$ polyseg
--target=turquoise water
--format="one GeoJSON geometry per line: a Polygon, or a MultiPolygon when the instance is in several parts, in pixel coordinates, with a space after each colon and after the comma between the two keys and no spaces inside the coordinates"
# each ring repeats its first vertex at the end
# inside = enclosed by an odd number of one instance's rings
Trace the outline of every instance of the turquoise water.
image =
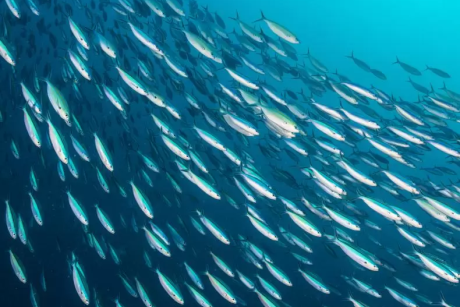
{"type": "MultiPolygon", "coordinates": [[[[459,64],[456,58],[460,48],[456,43],[456,30],[460,22],[454,12],[458,11],[460,4],[455,1],[333,1],[244,1],[237,0],[220,2],[204,1],[210,6],[234,13],[237,9],[244,20],[249,21],[257,19],[261,9],[268,18],[276,19],[279,23],[287,26],[302,39],[301,51],[310,48],[329,67],[349,72],[354,68],[352,63],[343,60],[342,56],[350,54],[352,50],[359,56],[387,73],[392,85],[405,80],[398,68],[389,66],[397,56],[422,69],[427,62],[432,62],[431,66],[452,67],[451,73],[454,77],[459,64]]],[[[422,81],[429,82],[436,78],[428,75],[422,81]]]]}
{"type": "Polygon", "coordinates": [[[450,306],[460,306],[456,282],[443,280],[416,255],[419,250],[455,279],[456,270],[444,267],[444,263],[458,269],[459,210],[459,116],[460,96],[441,89],[444,82],[449,90],[460,92],[457,80],[460,68],[458,36],[460,3],[453,1],[278,1],[268,0],[176,1],[186,16],[181,16],[165,1],[161,1],[167,18],[158,17],[140,0],[62,2],[36,0],[40,16],[32,14],[27,1],[17,1],[22,18],[15,18],[5,1],[2,5],[0,38],[15,60],[14,68],[0,57],[0,141],[0,200],[8,200],[14,215],[5,215],[0,237],[1,246],[15,254],[23,265],[12,264],[9,252],[0,255],[1,306],[36,306],[30,295],[32,285],[41,306],[84,306],[73,277],[76,271],[86,282],[91,306],[114,306],[118,296],[121,306],[144,306],[143,301],[130,295],[117,275],[124,274],[133,283],[138,278],[155,306],[173,306],[177,304],[159,281],[155,269],[160,269],[180,291],[185,306],[199,306],[184,283],[192,284],[214,306],[232,306],[209,282],[205,270],[222,280],[240,306],[401,306],[384,287],[391,287],[406,296],[405,305],[429,306],[440,302],[442,294],[450,306]],[[262,10],[265,16],[290,30],[301,42],[289,45],[296,50],[298,61],[276,54],[265,41],[250,52],[231,32],[246,38],[237,23],[231,19],[238,12],[241,19],[277,42],[282,40],[262,22],[254,23],[262,10]],[[386,218],[359,200],[363,195],[410,212],[424,227],[419,229],[406,220],[386,218]],[[24,122],[23,106],[27,104],[21,82],[29,88],[42,108],[41,114],[34,113],[37,107],[25,107],[41,137],[40,147],[35,146],[24,122]],[[151,220],[168,236],[171,258],[156,250],[144,235],[143,225],[149,229],[151,220]],[[48,77],[69,104],[70,126],[52,105],[44,81],[48,77]],[[374,273],[330,241],[336,237],[345,238],[340,231],[346,232],[355,251],[379,269],[374,273]],[[210,256],[211,252],[253,281],[265,300],[246,287],[237,276],[228,276],[210,256]],[[181,32],[185,29],[206,42],[202,44],[224,63],[205,58],[181,32]],[[229,40],[221,39],[211,18],[194,18],[192,11],[205,17],[205,8],[223,18],[229,40]],[[281,82],[267,74],[261,76],[240,62],[244,55],[267,73],[271,65],[283,72],[281,82]],[[145,32],[161,51],[155,55],[133,33],[128,22],[145,32]],[[366,185],[340,166],[341,158],[375,182],[377,186],[366,185]],[[314,225],[321,238],[302,228],[287,212],[299,212],[314,225]],[[390,128],[413,129],[424,145],[415,144],[391,132],[390,128]],[[347,57],[352,54],[386,76],[385,81],[363,70],[347,57]],[[430,216],[416,203],[432,199],[447,205],[430,216]],[[109,57],[98,42],[96,32],[105,36],[117,50],[117,60],[109,57]],[[315,289],[297,270],[317,276],[329,290],[328,295],[315,289]],[[371,285],[382,297],[378,298],[359,289],[343,276],[356,278],[371,285]],[[154,218],[150,218],[130,186],[133,181],[154,210],[154,218]],[[369,143],[374,139],[407,159],[400,163],[369,143]],[[57,148],[43,119],[49,117],[64,142],[57,148]],[[91,80],[86,80],[67,52],[72,49],[91,74],[91,80]],[[79,210],[73,209],[65,192],[70,192],[81,205],[90,225],[83,226],[79,210]],[[58,153],[64,146],[80,175],[73,176],[58,153]],[[261,276],[276,288],[283,299],[274,299],[256,277],[261,276]],[[7,225],[18,226],[20,216],[28,237],[14,237],[7,225]],[[30,192],[37,201],[45,223],[40,226],[31,207],[30,192]],[[201,290],[186,273],[185,262],[194,269],[205,287],[201,290]],[[425,248],[402,237],[397,226],[416,234],[425,248]],[[358,100],[357,106],[345,102],[331,86],[336,86],[358,100]],[[395,62],[397,58],[423,72],[420,76],[411,75],[395,62]],[[95,203],[107,214],[116,232],[108,233],[95,203]],[[271,262],[284,273],[293,285],[288,286],[268,268],[271,262]],[[324,206],[349,219],[358,232],[343,225],[324,206]],[[72,144],[71,135],[83,145],[91,162],[87,162],[72,144]],[[380,125],[376,130],[346,115],[346,111],[380,125]],[[68,24],[69,15],[87,37],[75,37],[68,24]],[[318,128],[318,121],[344,136],[345,142],[318,128]],[[425,64],[449,73],[451,78],[443,78],[425,69],[425,64]],[[314,66],[305,54],[309,52],[327,68],[327,73],[314,66]],[[336,71],[360,86],[353,90],[337,78],[336,71]],[[102,140],[109,157],[97,151],[93,132],[102,140]],[[252,93],[257,99],[251,107],[237,89],[252,93]],[[395,109],[400,107],[417,115],[423,126],[395,109]],[[294,243],[291,233],[310,246],[312,254],[294,243]],[[225,67],[242,75],[254,88],[225,72],[225,67]],[[107,98],[102,85],[114,90],[118,104],[107,98]],[[438,149],[426,138],[445,143],[453,152],[438,149]],[[162,98],[159,106],[147,98],[143,90],[162,98]],[[419,92],[408,82],[408,78],[428,89],[428,93],[419,92]],[[18,265],[27,273],[26,285],[18,280],[18,265]],[[435,106],[429,98],[442,99],[451,109],[435,106]],[[78,41],[87,41],[91,50],[78,50],[78,41]],[[279,103],[261,87],[271,85],[279,103]],[[235,185],[235,178],[247,188],[252,198],[235,185]],[[296,259],[292,253],[308,258],[312,266],[296,259]],[[425,107],[432,108],[448,117],[433,116],[425,107]],[[151,113],[162,120],[168,128],[153,122],[151,113]],[[413,285],[418,292],[396,281],[396,277],[413,285]],[[131,82],[127,82],[115,67],[125,70],[131,82]],[[403,177],[403,183],[390,178],[387,172],[403,177]],[[267,112],[267,105],[276,110],[274,120],[267,112]],[[31,170],[36,174],[38,189],[30,179],[31,170]],[[11,144],[16,144],[20,157],[15,159],[11,144]],[[292,110],[295,105],[303,110],[304,118],[292,110]],[[280,124],[280,111],[291,119],[280,124]],[[200,220],[197,209],[213,222],[200,220]],[[193,95],[199,110],[186,100],[193,95]],[[380,89],[391,98],[375,97],[380,89]],[[191,153],[198,155],[204,166],[190,157],[191,153]],[[121,264],[109,253],[112,246],[121,264]],[[241,126],[227,119],[230,113],[241,126]],[[311,211],[302,199],[316,206],[311,211]],[[235,94],[227,95],[219,83],[235,94]],[[99,171],[110,191],[96,175],[99,171]],[[139,152],[153,161],[145,163],[139,152]],[[283,196],[298,208],[281,201],[283,196]],[[435,219],[448,215],[450,222],[435,219]],[[433,279],[422,278],[421,269],[433,279]],[[361,129],[361,135],[346,127],[361,129]],[[249,248],[249,242],[264,252],[249,248]],[[196,126],[212,136],[200,134],[196,126]],[[416,190],[409,193],[406,183],[416,190]],[[165,134],[176,143],[165,141],[165,134]],[[318,109],[318,103],[329,112],[318,109]],[[357,302],[347,301],[351,295],[357,302]]]}

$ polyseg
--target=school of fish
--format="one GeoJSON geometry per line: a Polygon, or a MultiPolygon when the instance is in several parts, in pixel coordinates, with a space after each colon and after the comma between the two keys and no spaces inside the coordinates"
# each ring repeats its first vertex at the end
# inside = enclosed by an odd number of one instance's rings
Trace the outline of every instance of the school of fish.
{"type": "MultiPolygon", "coordinates": [[[[50,291],[46,281],[52,264],[32,269],[30,258],[45,260],[48,252],[38,251],[34,242],[48,240],[68,266],[51,268],[63,272],[60,286],[73,284],[76,294],[66,296],[69,301],[80,300],[83,305],[102,306],[232,306],[332,306],[339,303],[356,307],[381,306],[383,298],[408,307],[431,305],[452,306],[459,297],[444,298],[442,289],[459,284],[460,181],[457,172],[460,162],[460,94],[445,86],[439,89],[418,83],[416,77],[429,74],[434,82],[443,83],[452,79],[448,72],[428,65],[423,71],[397,58],[386,67],[406,74],[415,100],[407,102],[371,85],[373,79],[386,80],[386,75],[352,53],[346,57],[369,76],[368,80],[352,80],[323,64],[291,29],[261,12],[257,20],[243,21],[238,14],[224,17],[193,0],[114,0],[110,1],[4,0],[1,20],[0,51],[3,83],[0,118],[9,151],[3,166],[3,178],[27,177],[27,186],[16,186],[27,200],[27,207],[16,201],[18,195],[4,194],[5,225],[10,239],[5,243],[13,273],[29,295],[32,307],[39,307],[50,291]],[[50,219],[58,219],[65,214],[66,230],[83,239],[83,245],[66,241],[50,219]],[[115,297],[107,295],[97,287],[99,279],[117,279],[120,286],[115,297]],[[99,261],[111,262],[111,275],[97,271],[99,261]],[[143,259],[137,270],[129,266],[129,258],[143,259]],[[430,283],[430,292],[419,291],[420,283],[430,283]],[[46,237],[41,230],[46,227],[57,239],[46,237]],[[326,272],[340,260],[340,270],[326,272]],[[159,304],[157,296],[164,296],[168,304],[159,304]]],[[[2,276],[2,280],[13,283],[11,276],[2,276]]]]}

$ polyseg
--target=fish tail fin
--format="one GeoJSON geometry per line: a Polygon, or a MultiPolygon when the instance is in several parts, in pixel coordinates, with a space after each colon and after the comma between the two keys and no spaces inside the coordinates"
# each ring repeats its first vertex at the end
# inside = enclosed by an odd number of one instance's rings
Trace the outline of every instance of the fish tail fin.
{"type": "Polygon", "coordinates": [[[335,227],[333,227],[333,235],[331,235],[325,234],[325,238],[329,241],[326,243],[333,243],[333,244],[337,242],[338,240],[338,236],[337,231],[335,227]]]}
{"type": "Polygon", "coordinates": [[[407,82],[410,82],[411,84],[412,81],[410,76],[408,76],[408,78],[407,82]]]}
{"type": "MultiPolygon", "coordinates": [[[[310,52],[308,47],[307,49],[307,53],[302,55],[305,55],[303,56],[310,57],[310,52]]],[[[303,61],[303,66],[301,67],[305,67],[305,63],[303,61]]]]}
{"type": "Polygon", "coordinates": [[[418,248],[414,245],[412,245],[413,250],[414,254],[417,254],[415,255],[420,254],[420,252],[418,248]]]}
{"type": "Polygon", "coordinates": [[[360,191],[362,190],[356,189],[356,192],[358,196],[363,196],[364,194],[360,191]]]}
{"type": "Polygon", "coordinates": [[[261,13],[261,18],[258,19],[252,22],[256,23],[254,22],[259,22],[265,20],[265,17],[262,10],[261,13]]]}
{"type": "Polygon", "coordinates": [[[398,57],[396,57],[396,61],[392,63],[395,64],[399,64],[400,62],[398,57]]]}
{"type": "Polygon", "coordinates": [[[47,123],[51,121],[51,114],[49,109],[48,108],[46,115],[44,117],[46,123],[47,121],[47,123]]]}
{"type": "Polygon", "coordinates": [[[341,108],[344,109],[342,101],[342,99],[339,99],[339,103],[341,108]]]}
{"type": "Polygon", "coordinates": [[[447,90],[447,88],[445,84],[445,82],[443,82],[443,87],[439,89],[443,90],[447,90]]]}
{"type": "Polygon", "coordinates": [[[449,306],[448,305],[447,303],[446,305],[445,298],[442,291],[440,291],[439,295],[440,293],[441,302],[435,305],[449,306]]]}
{"type": "Polygon", "coordinates": [[[39,80],[46,83],[49,82],[50,78],[51,80],[52,75],[52,71],[53,69],[51,68],[46,77],[39,78],[39,80]]]}
{"type": "Polygon", "coordinates": [[[228,17],[231,19],[237,21],[239,21],[239,14],[237,10],[236,12],[236,17],[235,18],[231,17],[228,17]]]}
{"type": "Polygon", "coordinates": [[[430,67],[427,65],[425,65],[426,67],[424,71],[430,70],[430,67]]]}
{"type": "Polygon", "coordinates": [[[351,292],[348,292],[348,294],[347,298],[344,299],[344,301],[352,301],[353,299],[351,292]]]}
{"type": "Polygon", "coordinates": [[[206,267],[204,271],[200,273],[203,275],[208,275],[209,273],[209,267],[207,264],[206,267]]]}
{"type": "Polygon", "coordinates": [[[351,55],[345,57],[352,59],[354,59],[354,53],[352,50],[351,55]]]}
{"type": "Polygon", "coordinates": [[[266,19],[262,10],[261,11],[261,18],[262,20],[266,19]]]}

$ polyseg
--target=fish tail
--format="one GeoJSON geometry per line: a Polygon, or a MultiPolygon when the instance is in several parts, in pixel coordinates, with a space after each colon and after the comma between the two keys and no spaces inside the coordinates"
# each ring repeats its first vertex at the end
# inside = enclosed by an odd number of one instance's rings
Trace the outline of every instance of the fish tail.
{"type": "Polygon", "coordinates": [[[262,10],[261,11],[261,17],[262,19],[266,19],[262,10]]]}
{"type": "Polygon", "coordinates": [[[445,298],[442,291],[440,291],[440,294],[441,302],[438,304],[444,306],[446,305],[445,300],[445,298]]]}
{"type": "Polygon", "coordinates": [[[265,20],[266,19],[263,13],[263,11],[261,11],[261,18],[254,21],[252,22],[256,23],[254,22],[259,22],[265,20]]]}
{"type": "Polygon", "coordinates": [[[239,14],[237,10],[236,12],[236,17],[235,18],[231,17],[228,17],[231,19],[237,21],[239,21],[239,14]]]}
{"type": "Polygon", "coordinates": [[[400,62],[398,57],[396,57],[396,61],[392,63],[395,64],[399,64],[400,62]]]}

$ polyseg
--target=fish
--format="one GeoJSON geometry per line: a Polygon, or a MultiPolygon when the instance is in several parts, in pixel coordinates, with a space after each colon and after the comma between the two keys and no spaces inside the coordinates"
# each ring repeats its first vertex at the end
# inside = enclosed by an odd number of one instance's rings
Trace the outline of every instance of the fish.
{"type": "Polygon", "coordinates": [[[100,209],[99,205],[95,205],[97,216],[101,224],[109,233],[114,234],[115,234],[115,230],[113,224],[107,214],[101,209],[100,209]]]}
{"type": "Polygon", "coordinates": [[[427,65],[426,64],[426,69],[424,70],[428,70],[440,77],[443,78],[451,78],[450,74],[440,69],[432,67],[430,67],[427,65]]]}
{"type": "Polygon", "coordinates": [[[194,34],[195,33],[189,32],[184,30],[183,32],[185,35],[189,43],[199,52],[206,57],[216,62],[217,63],[222,63],[222,59],[218,54],[217,50],[210,44],[199,36],[194,34]]]}
{"type": "Polygon", "coordinates": [[[54,150],[60,161],[65,164],[68,164],[69,159],[69,155],[65,141],[62,134],[59,132],[49,118],[47,118],[48,129],[49,137],[50,140],[54,150]]]}
{"type": "Polygon", "coordinates": [[[379,269],[377,265],[374,260],[370,257],[368,252],[356,246],[354,246],[348,242],[336,237],[329,236],[328,239],[334,244],[340,247],[344,253],[354,261],[365,268],[371,271],[378,271],[379,269]]]}
{"type": "Polygon", "coordinates": [[[36,113],[41,115],[42,113],[42,107],[40,103],[36,98],[32,91],[30,91],[28,87],[22,82],[20,84],[24,98],[28,104],[31,109],[36,113]]]}
{"type": "Polygon", "coordinates": [[[149,200],[143,193],[134,183],[133,181],[129,181],[132,188],[133,195],[138,205],[141,210],[148,218],[152,219],[154,216],[153,210],[149,200]]]}
{"type": "Polygon", "coordinates": [[[25,126],[30,138],[35,145],[39,148],[41,147],[42,143],[41,139],[41,135],[38,128],[36,124],[28,112],[26,108],[27,107],[23,107],[24,117],[25,126]]]}
{"type": "Polygon", "coordinates": [[[200,220],[203,224],[218,240],[227,245],[231,244],[230,243],[230,240],[224,231],[223,231],[214,223],[202,214],[201,212],[197,211],[200,220]]]}
{"type": "Polygon", "coordinates": [[[95,146],[98,154],[101,161],[108,170],[112,172],[114,171],[114,166],[112,160],[111,154],[107,149],[103,142],[95,132],[93,135],[94,136],[95,146]]]}
{"type": "Polygon", "coordinates": [[[90,294],[87,283],[85,274],[81,266],[73,253],[72,256],[72,265],[71,263],[73,281],[75,289],[82,302],[86,305],[90,305],[90,294]]]}
{"type": "Polygon", "coordinates": [[[210,307],[212,306],[210,302],[197,290],[187,283],[185,281],[184,283],[188,289],[191,295],[200,306],[205,307],[210,307]]]}
{"type": "Polygon", "coordinates": [[[91,72],[79,55],[78,55],[70,49],[68,50],[69,58],[71,62],[77,70],[86,80],[91,81],[92,77],[91,72]]]}
{"type": "Polygon", "coordinates": [[[214,289],[226,300],[230,303],[232,304],[236,304],[237,300],[231,289],[222,281],[208,272],[204,273],[209,279],[214,289]]]}
{"type": "Polygon", "coordinates": [[[395,62],[392,64],[397,64],[401,66],[402,69],[411,74],[416,76],[420,76],[421,74],[421,72],[416,68],[410,65],[400,61],[398,57],[397,57],[395,62]]]}
{"type": "Polygon", "coordinates": [[[261,18],[255,21],[264,21],[270,29],[274,33],[282,39],[293,44],[299,44],[300,42],[296,35],[286,28],[278,23],[265,17],[262,11],[261,12],[261,18]]]}
{"type": "Polygon", "coordinates": [[[71,115],[69,107],[67,100],[59,89],[52,83],[47,79],[43,80],[47,85],[47,95],[49,100],[57,114],[69,125],[70,125],[70,115],[71,115]]]}
{"type": "Polygon", "coordinates": [[[361,60],[355,57],[353,51],[350,56],[347,56],[347,58],[349,58],[353,60],[353,61],[358,67],[367,72],[371,72],[371,68],[368,64],[361,60]]]}
{"type": "Polygon", "coordinates": [[[87,50],[90,50],[90,45],[86,35],[81,29],[79,25],[69,16],[68,19],[68,23],[71,30],[71,32],[74,36],[77,42],[81,45],[87,50]]]}
{"type": "Polygon", "coordinates": [[[385,287],[385,288],[394,299],[400,303],[408,307],[414,307],[419,306],[413,300],[401,293],[389,287],[385,287]]]}
{"type": "Polygon", "coordinates": [[[306,281],[314,288],[319,291],[325,294],[329,294],[332,292],[331,291],[327,285],[323,283],[323,282],[316,274],[309,272],[304,271],[300,269],[298,269],[298,270],[306,281]]]}
{"type": "Polygon", "coordinates": [[[177,287],[169,278],[162,274],[160,270],[158,269],[157,268],[156,272],[160,281],[160,283],[164,289],[174,301],[175,301],[179,304],[182,305],[184,304],[184,300],[181,293],[177,287]]]}
{"type": "Polygon", "coordinates": [[[160,57],[164,56],[164,53],[160,48],[158,44],[143,31],[131,23],[128,23],[133,34],[139,41],[155,53],[159,55],[160,57]]]}
{"type": "Polygon", "coordinates": [[[139,296],[146,307],[153,307],[153,305],[144,287],[140,281],[135,277],[136,288],[139,296]]]}

